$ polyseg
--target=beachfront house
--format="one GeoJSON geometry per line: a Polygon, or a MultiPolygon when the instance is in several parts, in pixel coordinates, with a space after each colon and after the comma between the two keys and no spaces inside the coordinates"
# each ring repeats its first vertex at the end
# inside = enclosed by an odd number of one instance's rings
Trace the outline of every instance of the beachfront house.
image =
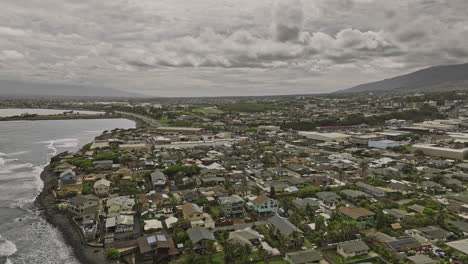
{"type": "Polygon", "coordinates": [[[75,172],[71,169],[67,169],[61,173],[60,174],[60,183],[61,185],[65,185],[76,184],[77,182],[77,177],[75,172]]]}

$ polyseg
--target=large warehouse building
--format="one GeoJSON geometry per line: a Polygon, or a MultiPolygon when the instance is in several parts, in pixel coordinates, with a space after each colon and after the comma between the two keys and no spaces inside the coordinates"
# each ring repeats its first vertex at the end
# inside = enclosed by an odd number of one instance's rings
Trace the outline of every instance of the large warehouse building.
{"type": "Polygon", "coordinates": [[[456,149],[444,147],[437,147],[436,145],[430,144],[416,144],[412,146],[414,151],[420,150],[426,155],[431,156],[442,157],[451,159],[464,160],[468,155],[468,148],[456,149]]]}

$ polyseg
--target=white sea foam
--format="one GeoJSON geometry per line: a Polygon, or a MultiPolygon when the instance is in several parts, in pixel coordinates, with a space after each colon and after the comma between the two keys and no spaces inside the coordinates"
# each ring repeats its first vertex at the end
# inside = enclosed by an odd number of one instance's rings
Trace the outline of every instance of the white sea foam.
{"type": "Polygon", "coordinates": [[[51,140],[47,146],[48,149],[52,150],[52,153],[49,154],[50,157],[57,155],[58,151],[54,146],[55,142],[56,141],[51,140]]]}
{"type": "Polygon", "coordinates": [[[14,169],[7,167],[7,170],[0,171],[1,180],[9,180],[8,184],[0,185],[0,192],[3,193],[4,198],[9,197],[10,203],[4,206],[11,208],[22,208],[34,202],[37,196],[42,191],[44,184],[40,177],[43,167],[30,164],[19,164],[21,165],[16,165],[14,169]],[[19,171],[18,168],[27,168],[27,171],[19,171]]]}
{"type": "Polygon", "coordinates": [[[44,186],[44,182],[42,180],[40,176],[43,170],[43,167],[39,166],[35,166],[31,173],[34,177],[34,183],[32,184],[34,195],[32,198],[26,198],[20,199],[15,203],[12,205],[15,207],[23,208],[27,205],[33,203],[42,190],[44,186]]]}
{"type": "Polygon", "coordinates": [[[50,144],[51,142],[56,143],[60,143],[75,142],[79,140],[78,138],[63,138],[61,139],[57,139],[42,141],[36,143],[43,144],[50,144]]]}
{"type": "Polygon", "coordinates": [[[2,239],[1,234],[0,236],[0,256],[9,256],[14,254],[17,250],[16,245],[12,242],[11,241],[2,239]]]}
{"type": "Polygon", "coordinates": [[[68,142],[70,143],[59,144],[61,145],[56,145],[57,148],[74,148],[78,146],[78,142],[68,142]]]}
{"type": "Polygon", "coordinates": [[[34,166],[33,164],[29,163],[26,163],[22,164],[12,165],[8,166],[8,169],[12,171],[28,168],[33,168],[34,166]]]}

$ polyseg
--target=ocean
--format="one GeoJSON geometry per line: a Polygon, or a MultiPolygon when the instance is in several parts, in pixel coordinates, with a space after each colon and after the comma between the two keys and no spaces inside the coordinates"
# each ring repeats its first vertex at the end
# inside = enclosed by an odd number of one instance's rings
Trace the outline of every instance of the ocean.
{"type": "MultiPolygon", "coordinates": [[[[104,131],[116,128],[135,128],[135,122],[125,119],[95,119],[93,120],[55,120],[33,121],[18,121],[0,122],[0,264],[29,264],[33,263],[44,264],[79,264],[70,247],[66,245],[61,233],[44,219],[40,210],[35,207],[34,200],[43,188],[43,183],[40,178],[40,173],[54,155],[64,151],[76,151],[82,146],[90,142],[104,131]]],[[[7,109],[0,109],[0,116],[7,115],[4,111],[12,111],[7,109]]],[[[28,109],[27,113],[37,113],[33,110],[28,109]]],[[[40,113],[44,113],[43,108],[40,113]]]]}

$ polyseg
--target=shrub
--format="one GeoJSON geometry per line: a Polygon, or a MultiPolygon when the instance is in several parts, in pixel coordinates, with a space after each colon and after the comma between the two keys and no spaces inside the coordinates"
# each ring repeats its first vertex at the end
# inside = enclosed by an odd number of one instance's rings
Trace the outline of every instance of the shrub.
{"type": "Polygon", "coordinates": [[[105,253],[106,257],[112,260],[116,260],[120,259],[121,255],[119,251],[117,249],[113,248],[108,248],[110,249],[107,249],[105,253]]]}

